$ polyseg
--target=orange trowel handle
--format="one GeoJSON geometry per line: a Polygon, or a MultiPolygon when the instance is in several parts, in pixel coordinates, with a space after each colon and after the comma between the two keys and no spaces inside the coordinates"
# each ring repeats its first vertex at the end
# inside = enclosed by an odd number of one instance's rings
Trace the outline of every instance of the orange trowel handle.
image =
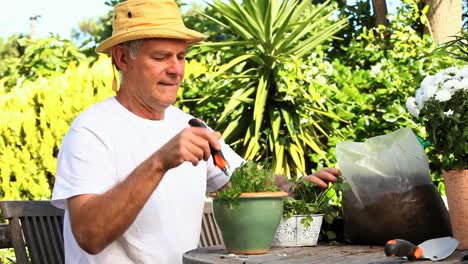
{"type": "MultiPolygon", "coordinates": [[[[223,153],[219,150],[214,149],[210,144],[210,150],[213,158],[214,164],[222,170],[224,171],[227,168],[228,164],[224,157],[223,153]]],[[[198,127],[207,128],[207,127],[201,120],[194,118],[189,120],[189,125],[193,127],[198,127]]]]}
{"type": "Polygon", "coordinates": [[[407,257],[409,261],[410,260],[414,260],[419,259],[423,257],[423,253],[421,248],[406,240],[402,239],[394,239],[389,241],[385,244],[385,252],[386,256],[390,256],[407,257]]]}

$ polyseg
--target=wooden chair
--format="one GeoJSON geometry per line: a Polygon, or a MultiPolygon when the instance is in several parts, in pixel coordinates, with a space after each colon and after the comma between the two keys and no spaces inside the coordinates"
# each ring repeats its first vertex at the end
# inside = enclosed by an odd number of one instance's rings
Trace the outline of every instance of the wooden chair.
{"type": "MultiPolygon", "coordinates": [[[[64,263],[63,232],[63,219],[64,211],[55,207],[48,201],[0,201],[0,207],[3,217],[9,221],[8,227],[11,238],[11,244],[14,249],[18,264],[23,264],[30,263],[28,259],[28,252],[32,264],[64,263]]],[[[202,224],[202,231],[200,236],[199,247],[205,247],[219,245],[223,245],[223,239],[220,231],[216,224],[213,213],[212,201],[205,202],[202,224]]]]}
{"type": "Polygon", "coordinates": [[[218,245],[222,245],[224,244],[222,236],[220,231],[216,223],[214,218],[212,202],[211,200],[207,200],[204,206],[204,210],[202,222],[202,229],[199,243],[198,247],[205,247],[218,245]]]}
{"type": "Polygon", "coordinates": [[[55,207],[48,201],[1,201],[0,206],[3,217],[9,220],[9,225],[11,240],[15,253],[18,264],[29,263],[27,250],[32,264],[47,264],[52,263],[57,264],[64,263],[63,232],[63,219],[64,211],[55,207]]]}

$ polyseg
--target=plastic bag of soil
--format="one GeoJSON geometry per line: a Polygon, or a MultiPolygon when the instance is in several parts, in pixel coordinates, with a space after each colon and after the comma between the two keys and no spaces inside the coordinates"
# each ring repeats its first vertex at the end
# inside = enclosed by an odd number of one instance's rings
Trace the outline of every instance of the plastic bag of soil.
{"type": "Polygon", "coordinates": [[[398,238],[407,240],[417,244],[429,239],[451,235],[449,216],[443,201],[430,177],[428,161],[423,148],[410,128],[403,128],[388,134],[368,139],[364,142],[342,142],[337,144],[336,151],[337,160],[345,181],[349,183],[350,189],[343,194],[344,240],[349,243],[372,244],[384,245],[388,240],[398,238]]]}

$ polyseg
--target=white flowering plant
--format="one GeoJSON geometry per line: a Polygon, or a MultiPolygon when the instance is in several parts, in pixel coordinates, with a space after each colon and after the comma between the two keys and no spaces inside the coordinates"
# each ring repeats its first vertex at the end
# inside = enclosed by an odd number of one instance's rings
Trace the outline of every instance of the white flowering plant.
{"type": "Polygon", "coordinates": [[[447,68],[433,75],[426,76],[421,83],[420,87],[416,92],[414,97],[409,97],[405,103],[410,114],[421,119],[434,149],[430,152],[435,154],[437,159],[441,161],[443,169],[447,170],[452,169],[468,169],[468,64],[461,68],[453,67],[447,68]]]}

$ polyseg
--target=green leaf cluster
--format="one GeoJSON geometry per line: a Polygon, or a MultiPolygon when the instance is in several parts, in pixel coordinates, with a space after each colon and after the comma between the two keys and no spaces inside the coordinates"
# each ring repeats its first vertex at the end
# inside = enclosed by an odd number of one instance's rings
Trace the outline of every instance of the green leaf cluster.
{"type": "Polygon", "coordinates": [[[284,206],[283,217],[287,218],[296,215],[301,215],[306,217],[300,222],[308,227],[313,219],[311,214],[324,214],[325,221],[330,224],[337,215],[338,208],[336,203],[337,199],[341,199],[342,192],[350,188],[347,183],[343,183],[343,179],[336,183],[330,184],[327,189],[323,189],[317,186],[313,183],[304,178],[300,178],[299,180],[293,181],[290,192],[294,195],[285,199],[283,204],[284,206]]]}
{"type": "Polygon", "coordinates": [[[217,199],[229,202],[231,204],[239,203],[237,199],[242,193],[249,192],[271,192],[278,191],[280,187],[277,187],[274,175],[267,162],[261,163],[253,161],[246,161],[234,170],[229,183],[228,186],[220,190],[216,195],[217,199]]]}
{"type": "Polygon", "coordinates": [[[440,161],[442,168],[446,170],[455,169],[468,169],[468,86],[464,89],[459,90],[453,94],[450,100],[441,102],[433,98],[425,102],[420,115],[423,116],[423,123],[426,129],[432,144],[432,154],[436,156],[440,161]],[[447,115],[447,111],[453,111],[453,115],[447,115]]]}
{"type": "MultiPolygon", "coordinates": [[[[415,1],[405,0],[402,6],[398,8],[397,14],[391,17],[391,22],[389,26],[370,29],[364,28],[347,47],[342,47],[345,52],[342,58],[331,61],[333,70],[322,74],[328,83],[335,83],[337,87],[346,97],[340,94],[336,96],[330,95],[330,100],[336,102],[336,109],[341,109],[339,113],[352,113],[346,117],[347,122],[333,122],[334,136],[329,138],[327,151],[330,160],[334,160],[335,145],[344,139],[351,141],[363,141],[368,138],[389,133],[403,127],[411,127],[422,138],[427,138],[427,132],[423,126],[414,122],[405,107],[406,99],[413,94],[423,78],[429,73],[434,73],[447,67],[462,63],[446,56],[426,56],[438,47],[427,35],[420,35],[416,29],[412,27],[412,23],[426,23],[424,12],[415,1]]],[[[436,160],[431,160],[432,171],[440,171],[440,166],[436,160]]],[[[317,154],[312,154],[310,159],[319,161],[317,154]]]]}
{"type": "Polygon", "coordinates": [[[12,56],[5,59],[6,68],[0,73],[0,77],[5,85],[5,90],[9,91],[20,85],[22,81],[27,80],[33,81],[41,77],[47,78],[58,73],[62,73],[71,65],[76,65],[87,61],[87,57],[80,51],[78,47],[69,40],[61,39],[57,36],[52,35],[50,38],[40,38],[32,40],[28,38],[21,38],[17,40],[21,52],[18,57],[12,56]]]}
{"type": "MultiPolygon", "coordinates": [[[[314,135],[323,131],[311,124],[308,129],[304,128],[296,109],[297,105],[284,97],[285,91],[281,90],[278,70],[282,65],[308,56],[314,48],[329,39],[345,25],[345,20],[335,21],[333,17],[334,10],[327,2],[318,6],[312,5],[310,1],[250,0],[239,2],[234,0],[226,1],[216,0],[209,6],[215,11],[223,15],[221,19],[207,15],[207,17],[235,34],[236,39],[213,43],[203,43],[200,51],[223,51],[229,61],[222,65],[212,78],[223,77],[235,80],[237,86],[233,89],[220,117],[216,121],[216,128],[222,132],[225,139],[248,160],[260,160],[270,156],[273,158],[272,164],[273,172],[289,176],[300,174],[305,175],[306,163],[304,158],[309,150],[317,152],[325,158],[325,152],[321,151],[320,142],[314,135]],[[310,134],[309,128],[314,130],[310,134]]],[[[317,98],[307,93],[308,87],[303,87],[304,96],[310,101],[317,98]]],[[[320,115],[323,111],[315,111],[320,115]]]]}
{"type": "MultiPolygon", "coordinates": [[[[0,95],[0,164],[0,198],[7,200],[33,200],[49,199],[55,176],[57,155],[62,139],[76,115],[90,105],[110,96],[112,92],[109,86],[112,80],[111,63],[109,59],[101,59],[91,67],[85,63],[79,66],[69,65],[64,73],[53,74],[46,79],[41,77],[33,81],[25,80],[14,90],[0,95]]],[[[0,80],[0,89],[2,84],[4,80],[0,80]]]]}

